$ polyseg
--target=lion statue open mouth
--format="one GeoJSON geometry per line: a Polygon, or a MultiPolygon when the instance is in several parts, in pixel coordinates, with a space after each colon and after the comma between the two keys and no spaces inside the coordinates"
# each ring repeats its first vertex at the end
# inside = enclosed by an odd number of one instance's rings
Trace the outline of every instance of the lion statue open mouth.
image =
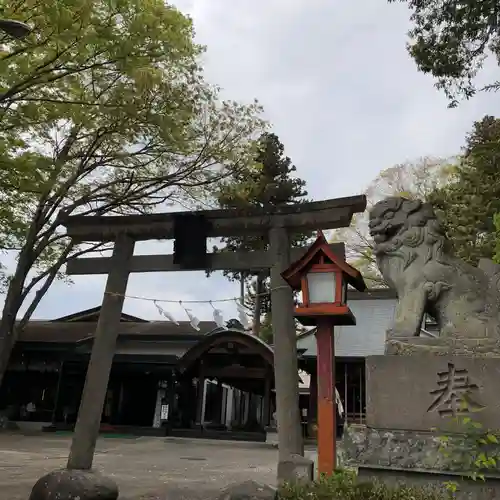
{"type": "Polygon", "coordinates": [[[500,338],[500,297],[496,282],[483,271],[455,257],[449,249],[447,240],[431,205],[417,200],[409,200],[399,197],[391,197],[378,202],[371,210],[369,216],[369,229],[375,243],[374,248],[378,266],[386,282],[397,291],[398,298],[393,327],[389,335],[397,337],[419,336],[425,313],[431,315],[438,323],[441,336],[459,338],[500,338]]]}

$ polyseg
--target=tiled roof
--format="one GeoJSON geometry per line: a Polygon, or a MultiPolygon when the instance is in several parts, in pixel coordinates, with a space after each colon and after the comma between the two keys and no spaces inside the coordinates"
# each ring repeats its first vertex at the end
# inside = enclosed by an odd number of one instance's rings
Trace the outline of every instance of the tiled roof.
{"type": "MultiPolygon", "coordinates": [[[[97,322],[68,322],[64,323],[40,320],[32,320],[18,336],[18,341],[33,342],[77,342],[93,336],[96,330],[97,322]]],[[[208,321],[201,321],[199,325],[200,331],[195,331],[187,321],[181,322],[177,325],[169,321],[134,322],[128,321],[120,323],[119,330],[119,336],[137,335],[165,337],[177,335],[197,335],[201,336],[217,328],[216,322],[208,321]]]]}

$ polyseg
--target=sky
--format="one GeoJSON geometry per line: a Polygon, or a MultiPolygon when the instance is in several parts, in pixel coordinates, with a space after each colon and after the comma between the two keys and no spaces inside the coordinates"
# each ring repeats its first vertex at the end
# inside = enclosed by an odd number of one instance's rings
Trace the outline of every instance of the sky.
{"type": "MultiPolygon", "coordinates": [[[[432,78],[419,73],[406,51],[409,12],[402,3],[389,4],[384,0],[351,0],[345,3],[326,0],[268,0],[260,2],[245,0],[176,0],[175,5],[194,19],[197,41],[207,46],[204,63],[207,80],[222,86],[223,97],[250,102],[256,97],[264,107],[266,116],[297,168],[298,175],[306,180],[310,196],[317,200],[362,194],[369,183],[383,169],[424,156],[448,157],[459,152],[471,124],[486,114],[498,115],[500,106],[497,94],[480,95],[454,109],[448,109],[446,97],[435,88],[432,78]]],[[[220,273],[208,278],[201,272],[132,274],[127,291],[128,295],[175,301],[161,306],[181,321],[188,318],[178,302],[182,300],[214,300],[239,296],[239,285],[228,282],[220,273]]],[[[51,319],[101,304],[105,280],[104,276],[74,277],[72,286],[60,282],[53,286],[36,311],[34,318],[51,319]]],[[[163,319],[151,301],[126,299],[124,312],[153,320],[163,319]]],[[[148,242],[136,245],[136,253],[171,253],[171,243],[148,242]]],[[[213,310],[209,304],[186,304],[199,319],[211,320],[213,310]]],[[[215,305],[223,310],[225,320],[237,315],[234,301],[215,305]]],[[[486,67],[482,78],[490,82],[497,67],[486,67]]]]}

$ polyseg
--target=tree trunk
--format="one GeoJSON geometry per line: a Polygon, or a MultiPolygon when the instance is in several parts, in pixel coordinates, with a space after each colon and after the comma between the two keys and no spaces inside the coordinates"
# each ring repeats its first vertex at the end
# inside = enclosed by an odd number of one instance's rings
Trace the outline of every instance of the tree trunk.
{"type": "Polygon", "coordinates": [[[243,307],[244,306],[245,300],[245,279],[246,277],[244,273],[241,273],[240,278],[240,303],[243,307]]]}
{"type": "Polygon", "coordinates": [[[40,217],[42,206],[39,202],[33,221],[28,230],[25,243],[19,254],[15,271],[10,281],[8,288],[0,322],[0,387],[5,373],[7,369],[11,353],[15,343],[17,335],[16,322],[16,317],[23,303],[24,298],[23,293],[24,287],[27,277],[36,257],[34,257],[34,248],[38,232],[40,217]]]}
{"type": "Polygon", "coordinates": [[[263,277],[260,273],[257,277],[256,283],[254,308],[253,329],[253,334],[258,337],[260,337],[261,325],[261,319],[262,299],[263,281],[263,277]]]}
{"type": "MultiPolygon", "coordinates": [[[[26,297],[24,293],[26,281],[29,273],[37,259],[49,243],[50,235],[45,243],[43,238],[39,238],[40,231],[49,220],[50,215],[57,207],[59,203],[49,203],[49,199],[52,185],[56,180],[62,166],[67,159],[71,148],[77,139],[78,128],[74,126],[71,131],[69,137],[55,160],[55,167],[49,178],[42,189],[32,221],[28,229],[23,247],[19,253],[15,272],[10,281],[8,288],[0,322],[0,386],[1,386],[19,330],[23,328],[33,312],[29,307],[20,325],[16,325],[16,317],[26,297]]],[[[51,227],[54,232],[59,223],[54,222],[51,227]]],[[[52,284],[53,279],[47,283],[52,284]]],[[[40,295],[35,301],[41,299],[40,295]]]]}
{"type": "Polygon", "coordinates": [[[0,321],[0,387],[5,373],[6,372],[13,347],[15,343],[16,333],[15,329],[16,325],[16,316],[22,303],[21,297],[24,281],[27,274],[20,272],[21,262],[18,262],[18,268],[9,285],[0,321]]]}

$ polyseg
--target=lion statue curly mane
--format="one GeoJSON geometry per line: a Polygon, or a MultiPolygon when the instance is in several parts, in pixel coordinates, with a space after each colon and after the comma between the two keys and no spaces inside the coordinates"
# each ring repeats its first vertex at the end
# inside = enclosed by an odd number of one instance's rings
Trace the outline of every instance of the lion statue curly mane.
{"type": "Polygon", "coordinates": [[[431,205],[417,200],[410,200],[399,197],[389,197],[375,204],[369,215],[369,229],[374,241],[374,249],[378,266],[386,282],[395,289],[398,297],[393,327],[388,335],[396,337],[419,336],[423,319],[426,313],[432,316],[438,324],[441,337],[466,338],[500,338],[500,294],[495,280],[481,269],[470,265],[453,255],[449,248],[448,241],[431,205]]]}

